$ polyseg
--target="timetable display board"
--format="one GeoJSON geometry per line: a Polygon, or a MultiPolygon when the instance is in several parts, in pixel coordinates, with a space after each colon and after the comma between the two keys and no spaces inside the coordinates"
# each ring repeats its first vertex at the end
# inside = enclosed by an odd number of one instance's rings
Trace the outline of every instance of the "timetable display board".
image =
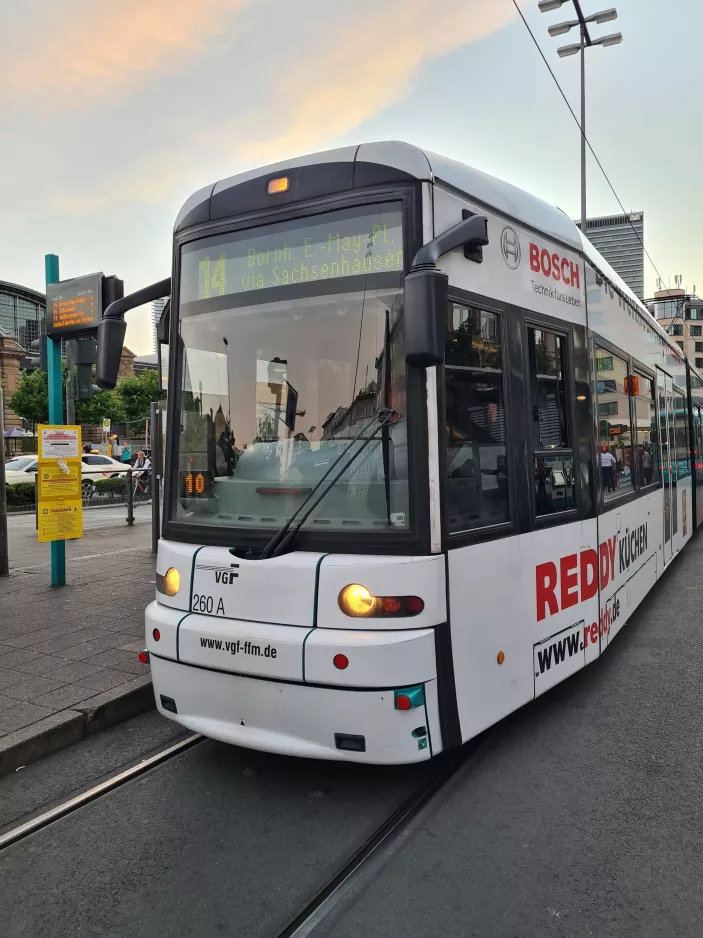
{"type": "Polygon", "coordinates": [[[96,331],[102,315],[102,293],[103,273],[96,273],[47,285],[47,335],[55,337],[73,337],[89,334],[96,331]]]}

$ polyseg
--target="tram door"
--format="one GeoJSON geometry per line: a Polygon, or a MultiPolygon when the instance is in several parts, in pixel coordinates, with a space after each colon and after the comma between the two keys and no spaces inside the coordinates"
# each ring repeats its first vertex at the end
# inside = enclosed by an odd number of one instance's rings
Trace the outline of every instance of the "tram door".
{"type": "Polygon", "coordinates": [[[663,490],[664,557],[665,565],[672,557],[672,539],[677,530],[676,499],[676,474],[677,470],[674,416],[674,397],[672,379],[664,372],[657,370],[659,425],[660,461],[663,490]]]}
{"type": "Polygon", "coordinates": [[[696,518],[696,526],[703,524],[703,413],[701,405],[694,402],[692,409],[694,436],[694,457],[693,462],[695,486],[696,518]]]}

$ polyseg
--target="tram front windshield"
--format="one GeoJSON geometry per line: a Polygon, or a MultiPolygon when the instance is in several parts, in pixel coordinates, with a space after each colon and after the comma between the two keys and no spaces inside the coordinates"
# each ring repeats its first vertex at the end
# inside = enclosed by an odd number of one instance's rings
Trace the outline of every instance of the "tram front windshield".
{"type": "Polygon", "coordinates": [[[306,531],[405,531],[409,526],[406,392],[402,323],[401,275],[403,266],[402,210],[396,202],[335,212],[188,242],[181,249],[179,296],[180,368],[177,410],[180,433],[175,443],[172,518],[179,523],[268,531],[269,535],[293,514],[343,451],[348,452],[319,488],[321,492],[379,425],[379,409],[393,408],[391,420],[356,456],[306,522],[306,531]]]}

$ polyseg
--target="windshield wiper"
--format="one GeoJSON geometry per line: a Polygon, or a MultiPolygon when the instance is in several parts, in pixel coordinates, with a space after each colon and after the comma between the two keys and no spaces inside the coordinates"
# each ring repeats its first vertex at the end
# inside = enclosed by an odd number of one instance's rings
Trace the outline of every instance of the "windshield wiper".
{"type": "Polygon", "coordinates": [[[389,422],[396,412],[389,408],[381,407],[377,411],[371,421],[367,424],[334,461],[315,485],[301,504],[268,543],[260,556],[261,559],[277,556],[287,548],[309,516],[346,471],[374,438],[389,422]],[[315,495],[341,460],[347,455],[356,442],[357,443],[375,420],[378,420],[377,426],[345,463],[336,475],[315,499],[315,495]],[[299,519],[300,514],[309,503],[307,510],[299,519]]]}

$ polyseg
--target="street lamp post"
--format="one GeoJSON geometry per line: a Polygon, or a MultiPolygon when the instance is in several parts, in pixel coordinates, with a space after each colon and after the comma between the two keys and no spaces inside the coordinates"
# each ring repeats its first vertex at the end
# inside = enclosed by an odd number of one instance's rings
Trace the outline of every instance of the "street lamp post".
{"type": "Polygon", "coordinates": [[[580,53],[581,57],[581,230],[585,237],[587,222],[586,187],[586,142],[585,85],[585,47],[598,45],[607,46],[619,44],[623,38],[621,33],[615,33],[596,39],[591,38],[589,24],[595,23],[599,25],[617,18],[617,12],[614,7],[589,16],[584,16],[581,6],[581,0],[540,0],[538,5],[541,12],[545,13],[560,9],[565,2],[573,2],[577,19],[553,25],[548,28],[549,35],[553,37],[567,34],[573,27],[578,27],[580,32],[580,42],[558,48],[557,52],[561,58],[580,53]]]}

